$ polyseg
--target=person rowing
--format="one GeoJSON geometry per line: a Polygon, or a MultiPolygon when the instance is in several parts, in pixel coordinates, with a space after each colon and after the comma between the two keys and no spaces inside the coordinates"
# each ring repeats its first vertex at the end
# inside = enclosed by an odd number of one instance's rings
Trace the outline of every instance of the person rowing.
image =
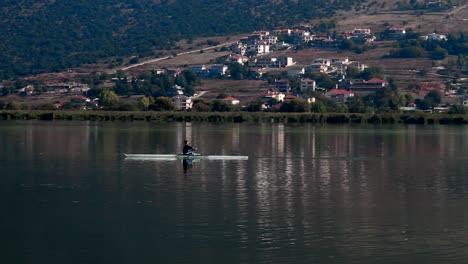
{"type": "Polygon", "coordinates": [[[183,155],[193,155],[195,150],[197,149],[188,144],[188,140],[184,140],[184,144],[182,152],[183,155]]]}

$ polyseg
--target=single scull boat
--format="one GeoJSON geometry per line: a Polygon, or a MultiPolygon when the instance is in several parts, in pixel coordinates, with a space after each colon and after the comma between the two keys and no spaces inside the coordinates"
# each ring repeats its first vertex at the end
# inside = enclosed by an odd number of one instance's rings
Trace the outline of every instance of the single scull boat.
{"type": "Polygon", "coordinates": [[[214,155],[207,155],[195,154],[191,155],[175,154],[124,154],[126,158],[126,159],[145,160],[166,160],[187,159],[191,159],[191,160],[195,159],[218,160],[248,160],[248,156],[236,156],[214,155]]]}

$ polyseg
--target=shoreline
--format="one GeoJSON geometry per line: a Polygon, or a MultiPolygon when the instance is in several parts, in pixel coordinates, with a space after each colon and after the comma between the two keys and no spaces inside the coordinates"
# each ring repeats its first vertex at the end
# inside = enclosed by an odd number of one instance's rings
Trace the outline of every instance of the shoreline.
{"type": "Polygon", "coordinates": [[[82,121],[123,121],[132,122],[136,121],[151,122],[217,122],[240,123],[318,123],[341,124],[442,124],[468,124],[468,115],[431,114],[427,113],[385,113],[371,114],[349,113],[285,113],[253,112],[164,112],[134,111],[130,112],[124,111],[57,111],[35,110],[0,110],[0,121],[15,120],[42,120],[46,121],[59,120],[82,121]]]}

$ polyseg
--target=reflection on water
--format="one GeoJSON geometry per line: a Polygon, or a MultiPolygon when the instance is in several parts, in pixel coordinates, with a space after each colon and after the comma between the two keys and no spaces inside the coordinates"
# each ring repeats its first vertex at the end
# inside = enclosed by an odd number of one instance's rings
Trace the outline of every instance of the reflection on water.
{"type": "Polygon", "coordinates": [[[5,216],[0,221],[3,240],[1,246],[5,263],[55,262],[60,263],[155,263],[220,263],[463,263],[468,260],[466,219],[468,210],[467,127],[455,126],[335,126],[264,124],[204,124],[174,123],[161,125],[147,123],[7,122],[0,125],[1,209],[5,216]],[[203,154],[220,155],[249,155],[249,160],[146,161],[124,160],[123,153],[178,153],[183,139],[189,139],[203,154]]]}

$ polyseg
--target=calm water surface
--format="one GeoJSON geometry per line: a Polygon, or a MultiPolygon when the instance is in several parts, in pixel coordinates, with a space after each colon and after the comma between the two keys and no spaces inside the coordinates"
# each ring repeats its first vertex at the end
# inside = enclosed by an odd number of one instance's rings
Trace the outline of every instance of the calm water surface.
{"type": "Polygon", "coordinates": [[[468,263],[468,126],[337,126],[265,124],[194,124],[186,123],[156,124],[141,123],[19,122],[1,122],[0,127],[0,232],[0,263],[468,263]],[[197,161],[185,169],[181,161],[146,161],[124,160],[123,153],[177,153],[184,138],[190,139],[202,153],[216,155],[249,155],[249,160],[233,161],[207,160],[197,161]]]}

